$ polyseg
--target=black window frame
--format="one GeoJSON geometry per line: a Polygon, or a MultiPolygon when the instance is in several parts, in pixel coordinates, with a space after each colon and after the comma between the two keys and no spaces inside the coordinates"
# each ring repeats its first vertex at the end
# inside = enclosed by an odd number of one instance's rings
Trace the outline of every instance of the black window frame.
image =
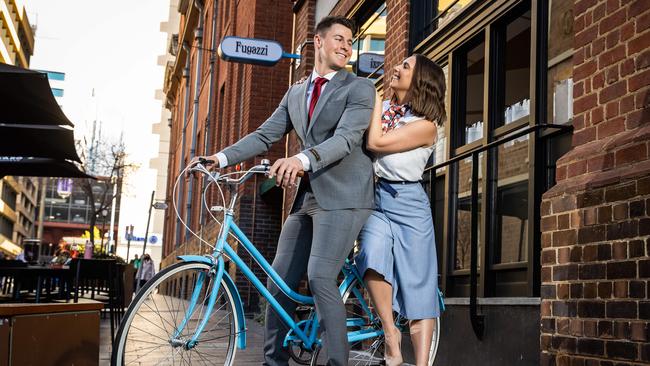
{"type": "MultiPolygon", "coordinates": [[[[486,5],[482,8],[471,8],[479,15],[467,12],[468,20],[460,19],[454,22],[460,27],[466,26],[461,33],[438,43],[434,37],[430,37],[419,45],[415,52],[433,53],[435,60],[447,57],[450,70],[448,85],[450,116],[451,121],[447,122],[448,140],[447,150],[449,158],[475,150],[519,130],[546,122],[546,87],[547,83],[546,56],[548,11],[540,0],[523,0],[515,3],[502,1],[492,7],[486,5]],[[523,120],[503,126],[495,126],[496,113],[504,113],[497,106],[497,77],[494,57],[499,48],[496,40],[500,24],[504,24],[529,10],[531,11],[530,90],[530,115],[523,120]],[[461,111],[457,102],[459,95],[464,95],[463,90],[458,88],[458,74],[463,72],[455,57],[463,50],[476,45],[467,42],[480,42],[482,36],[485,42],[484,125],[483,138],[466,145],[459,143],[463,135],[458,133],[459,126],[455,119],[461,111]]],[[[551,156],[543,152],[558,132],[537,131],[529,133],[528,224],[528,254],[524,263],[492,265],[491,251],[495,246],[490,244],[491,236],[492,214],[488,215],[494,208],[496,189],[490,182],[495,173],[492,161],[493,151],[484,151],[480,167],[482,176],[479,188],[481,192],[478,271],[478,297],[539,297],[540,281],[541,234],[539,227],[539,207],[541,203],[541,194],[550,187],[548,179],[551,156]]],[[[445,177],[445,209],[444,230],[442,243],[441,286],[448,297],[469,297],[469,274],[462,271],[454,271],[455,193],[458,177],[453,164],[442,173],[445,177]]],[[[429,192],[433,203],[434,191],[439,187],[430,187],[429,192]]],[[[432,175],[439,176],[440,170],[432,175]]],[[[446,33],[445,28],[438,33],[446,33]]]]}

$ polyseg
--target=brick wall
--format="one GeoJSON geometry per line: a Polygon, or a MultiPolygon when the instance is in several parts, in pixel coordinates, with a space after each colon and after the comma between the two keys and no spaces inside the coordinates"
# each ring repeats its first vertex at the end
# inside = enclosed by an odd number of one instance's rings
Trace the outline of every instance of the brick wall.
{"type": "Polygon", "coordinates": [[[574,132],[572,149],[557,162],[556,185],[544,195],[541,209],[542,251],[541,362],[546,365],[638,365],[650,362],[650,233],[650,91],[648,85],[650,81],[650,4],[646,1],[580,0],[575,2],[574,15],[574,132]]]}
{"type": "MultiPolygon", "coordinates": [[[[204,51],[202,72],[198,97],[199,101],[198,114],[199,125],[196,131],[192,131],[192,121],[191,105],[187,120],[183,120],[185,94],[184,83],[178,83],[176,102],[173,109],[171,157],[169,167],[170,177],[175,177],[183,164],[180,160],[182,147],[182,126],[188,122],[185,151],[186,161],[189,161],[192,134],[199,136],[196,154],[203,154],[206,147],[204,137],[207,133],[208,154],[213,154],[232,144],[258,127],[276,108],[288,86],[289,63],[286,59],[271,67],[256,66],[226,62],[218,58],[215,62],[215,74],[210,73],[209,62],[209,51],[204,51]],[[212,101],[212,113],[208,116],[208,106],[212,101]],[[211,80],[214,84],[211,96],[209,91],[211,80]]],[[[291,3],[286,1],[262,0],[241,2],[231,0],[206,3],[204,42],[195,44],[190,53],[192,62],[190,69],[190,93],[193,93],[193,82],[197,76],[195,71],[198,58],[198,47],[210,48],[213,5],[218,4],[216,33],[218,45],[222,37],[230,35],[277,40],[285,50],[290,49],[292,25],[291,3]]],[[[277,199],[278,192],[273,190],[263,196],[259,194],[259,186],[264,179],[259,177],[242,188],[239,204],[236,208],[236,222],[267,259],[273,258],[281,226],[281,201],[277,199]]],[[[194,238],[175,247],[176,216],[172,214],[166,217],[165,264],[172,264],[177,254],[206,252],[207,247],[194,238]]],[[[202,226],[200,221],[202,206],[198,189],[199,185],[195,184],[191,207],[192,215],[191,228],[197,232],[202,226]]],[[[237,281],[249,310],[257,310],[257,298],[247,296],[254,293],[247,282],[239,275],[237,281]]],[[[284,156],[284,143],[280,142],[266,154],[244,163],[246,168],[255,165],[262,158],[276,159],[284,156]]],[[[208,221],[203,227],[207,240],[213,242],[216,235],[216,226],[208,221]]],[[[209,203],[223,204],[215,189],[208,193],[209,203]]],[[[242,250],[237,250],[245,261],[250,262],[249,255],[242,250]]],[[[168,187],[168,199],[170,199],[174,181],[170,179],[168,187]]],[[[183,180],[184,197],[189,184],[183,180]]],[[[265,277],[262,271],[255,269],[259,277],[265,277]]],[[[190,94],[190,103],[194,100],[190,94]]]]}
{"type": "MultiPolygon", "coordinates": [[[[385,73],[389,75],[391,69],[402,61],[408,56],[409,46],[409,0],[386,0],[387,10],[387,14],[386,25],[387,31],[385,47],[385,73]]],[[[389,77],[384,77],[384,90],[389,91],[388,87],[390,79],[389,77]]]]}

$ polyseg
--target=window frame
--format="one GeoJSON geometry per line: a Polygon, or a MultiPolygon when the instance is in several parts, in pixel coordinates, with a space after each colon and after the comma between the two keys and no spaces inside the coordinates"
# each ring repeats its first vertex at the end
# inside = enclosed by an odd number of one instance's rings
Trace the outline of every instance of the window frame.
{"type": "MultiPolygon", "coordinates": [[[[456,19],[455,24],[469,23],[470,29],[433,45],[431,38],[421,43],[415,51],[436,55],[433,60],[446,58],[449,66],[448,94],[451,119],[446,123],[448,144],[447,151],[449,158],[477,149],[513,132],[546,121],[546,55],[548,11],[540,0],[504,1],[476,10],[479,14],[471,14],[469,8],[465,14],[472,20],[456,19]],[[495,84],[496,73],[495,56],[499,49],[496,43],[498,27],[521,15],[530,9],[531,14],[530,83],[530,114],[526,117],[503,126],[494,126],[498,111],[495,84]],[[482,37],[485,45],[483,138],[469,144],[459,145],[459,125],[451,123],[460,112],[457,99],[462,92],[458,87],[459,74],[463,73],[456,59],[461,51],[472,41],[482,37]]],[[[490,150],[483,153],[480,171],[482,177],[479,188],[481,195],[480,204],[478,275],[478,297],[532,297],[539,296],[540,280],[541,235],[539,225],[539,209],[542,193],[549,187],[544,181],[550,161],[542,152],[542,148],[548,141],[545,137],[555,135],[544,132],[529,135],[528,143],[529,155],[528,187],[527,254],[524,262],[504,263],[494,263],[491,252],[497,247],[491,243],[496,215],[492,214],[495,205],[496,183],[491,183],[491,177],[497,173],[493,163],[495,151],[490,150]],[[515,276],[523,281],[519,285],[515,282],[509,283],[502,278],[515,276]]],[[[444,173],[436,172],[433,178],[445,175],[445,193],[444,227],[442,239],[441,286],[452,297],[469,297],[469,269],[454,270],[455,250],[454,246],[457,202],[458,164],[452,164],[444,173]]]]}

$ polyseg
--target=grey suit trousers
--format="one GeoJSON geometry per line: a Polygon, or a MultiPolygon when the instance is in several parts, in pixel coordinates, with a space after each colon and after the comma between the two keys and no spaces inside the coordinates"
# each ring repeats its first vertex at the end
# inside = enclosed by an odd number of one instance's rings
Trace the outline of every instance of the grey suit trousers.
{"type": "MultiPolygon", "coordinates": [[[[338,290],[337,279],[345,260],[352,248],[361,228],[371,213],[371,209],[351,209],[325,210],[320,207],[310,190],[300,189],[292,211],[282,229],[275,258],[273,262],[273,267],[292,289],[296,290],[306,271],[320,324],[321,335],[329,366],[343,366],[348,364],[349,347],[347,341],[346,312],[338,290]]],[[[266,311],[265,360],[264,365],[271,366],[288,365],[289,355],[287,349],[283,348],[283,341],[288,328],[268,305],[266,311]]],[[[284,308],[293,316],[296,306],[278,287],[269,280],[268,289],[284,308]]]]}

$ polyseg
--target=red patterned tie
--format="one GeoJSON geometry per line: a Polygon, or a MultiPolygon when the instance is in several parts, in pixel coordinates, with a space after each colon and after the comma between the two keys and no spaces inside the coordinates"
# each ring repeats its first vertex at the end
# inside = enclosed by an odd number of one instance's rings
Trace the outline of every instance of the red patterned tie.
{"type": "Polygon", "coordinates": [[[329,81],[327,78],[319,77],[317,77],[314,82],[315,84],[313,89],[309,107],[309,114],[308,125],[311,120],[313,112],[320,96],[322,87],[325,83],[329,81]]]}

